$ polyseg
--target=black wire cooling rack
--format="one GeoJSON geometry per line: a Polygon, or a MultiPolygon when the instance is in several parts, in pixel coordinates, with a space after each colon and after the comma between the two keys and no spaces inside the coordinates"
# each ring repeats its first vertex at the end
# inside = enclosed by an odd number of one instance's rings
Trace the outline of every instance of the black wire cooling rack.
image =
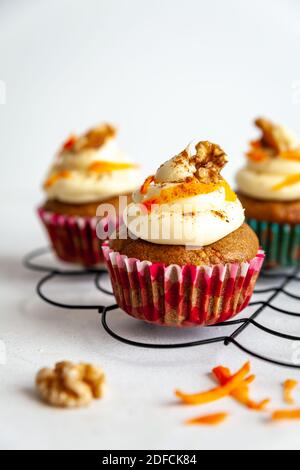
{"type": "Polygon", "coordinates": [[[108,306],[98,305],[73,305],[62,303],[50,298],[45,295],[43,289],[47,283],[59,276],[80,276],[93,275],[95,286],[104,294],[113,296],[112,292],[104,288],[101,284],[104,277],[108,275],[106,269],[102,268],[80,269],[73,270],[61,269],[37,263],[37,259],[53,251],[48,247],[32,251],[24,258],[24,266],[33,271],[45,273],[38,283],[36,289],[38,294],[42,300],[53,306],[65,309],[82,310],[82,309],[93,310],[97,310],[101,317],[102,326],[107,333],[116,340],[128,345],[142,348],[163,349],[172,349],[192,347],[216,343],[222,343],[226,346],[233,345],[248,354],[263,361],[280,366],[287,367],[300,370],[300,364],[296,364],[287,362],[283,362],[261,354],[249,349],[241,344],[238,340],[239,335],[251,325],[268,334],[276,337],[295,342],[300,341],[300,337],[286,334],[267,327],[258,322],[258,317],[264,313],[267,307],[281,314],[300,318],[300,303],[299,306],[299,312],[294,312],[278,307],[273,304],[274,300],[282,293],[288,297],[300,301],[300,295],[292,293],[287,290],[288,285],[293,281],[300,284],[300,265],[289,270],[279,271],[263,271],[260,276],[261,279],[265,279],[279,281],[279,285],[275,287],[270,287],[262,289],[258,286],[255,290],[255,294],[263,294],[267,295],[266,300],[250,302],[249,307],[255,307],[255,311],[250,316],[208,326],[205,328],[212,328],[233,325],[238,327],[229,335],[219,336],[190,342],[157,344],[134,341],[119,335],[110,327],[108,321],[109,313],[119,308],[117,304],[113,304],[108,306]]]}

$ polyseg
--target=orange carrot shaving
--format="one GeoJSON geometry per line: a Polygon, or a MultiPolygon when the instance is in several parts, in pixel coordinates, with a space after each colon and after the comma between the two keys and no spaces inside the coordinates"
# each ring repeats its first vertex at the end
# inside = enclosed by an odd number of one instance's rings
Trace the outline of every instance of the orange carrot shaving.
{"type": "Polygon", "coordinates": [[[288,151],[282,152],[279,156],[284,159],[295,161],[300,161],[300,150],[290,150],[288,151]]]}
{"type": "Polygon", "coordinates": [[[208,194],[217,190],[224,187],[226,201],[233,202],[238,198],[228,183],[224,180],[217,183],[205,183],[192,179],[192,180],[177,184],[177,185],[161,190],[159,195],[155,198],[149,199],[143,202],[148,211],[150,211],[152,205],[161,204],[166,204],[171,203],[177,200],[188,198],[202,194],[208,194]]]}
{"type": "Polygon", "coordinates": [[[266,160],[267,156],[266,152],[260,149],[256,149],[258,150],[252,150],[245,154],[251,160],[255,162],[261,162],[265,160],[266,160]]]}
{"type": "Polygon", "coordinates": [[[274,411],[272,415],[272,419],[273,421],[288,420],[299,420],[300,418],[300,409],[295,409],[291,410],[278,410],[274,411]]]}
{"type": "Polygon", "coordinates": [[[70,136],[65,142],[63,145],[63,150],[71,150],[76,142],[77,138],[75,135],[70,135],[70,136]]]}
{"type": "Polygon", "coordinates": [[[250,141],[250,146],[255,149],[259,149],[257,148],[261,149],[262,147],[262,143],[260,139],[258,140],[256,140],[250,141]]]}
{"type": "Polygon", "coordinates": [[[140,193],[142,194],[146,194],[151,184],[151,183],[155,181],[155,177],[156,176],[152,175],[147,178],[146,179],[140,189],[140,193]]]}
{"type": "Polygon", "coordinates": [[[300,183],[300,173],[295,173],[297,174],[290,175],[283,179],[284,180],[280,183],[279,183],[272,187],[273,190],[278,191],[286,187],[296,184],[300,183]]]}
{"type": "Polygon", "coordinates": [[[252,374],[253,375],[251,375],[246,378],[245,377],[244,383],[248,385],[249,385],[255,381],[256,377],[256,376],[252,374]]]}
{"type": "Polygon", "coordinates": [[[175,391],[176,396],[181,399],[183,403],[191,405],[200,405],[216,401],[225,397],[229,395],[236,389],[240,386],[243,381],[250,371],[250,364],[248,361],[237,373],[231,376],[225,384],[211,390],[205,392],[193,394],[187,394],[180,391],[179,390],[175,391]]]}
{"type": "Polygon", "coordinates": [[[297,387],[298,383],[296,380],[286,380],[283,385],[284,389],[284,400],[286,403],[291,405],[295,403],[295,401],[292,396],[292,394],[293,390],[297,387]]]}
{"type": "Polygon", "coordinates": [[[153,204],[154,205],[156,205],[160,203],[159,199],[157,198],[153,198],[149,199],[143,202],[143,204],[148,212],[151,212],[153,204]]]}
{"type": "Polygon", "coordinates": [[[185,422],[185,424],[190,425],[200,425],[211,426],[215,426],[222,423],[223,422],[228,418],[228,414],[226,413],[215,413],[217,414],[213,414],[205,415],[190,419],[185,422]]]}
{"type": "Polygon", "coordinates": [[[232,202],[236,201],[237,197],[236,193],[234,192],[229,184],[226,180],[223,180],[222,185],[225,191],[225,200],[228,202],[232,202]]]}
{"type": "Polygon", "coordinates": [[[130,169],[137,168],[137,164],[121,162],[120,163],[116,162],[100,161],[96,161],[89,166],[89,171],[99,173],[116,171],[121,170],[126,170],[130,169]]]}
{"type": "Polygon", "coordinates": [[[267,159],[268,155],[265,149],[263,149],[262,145],[260,140],[258,140],[250,142],[251,149],[246,154],[247,157],[251,160],[258,163],[263,161],[267,159]]]}
{"type": "Polygon", "coordinates": [[[67,179],[71,177],[71,175],[70,171],[66,170],[62,170],[64,171],[61,171],[52,175],[44,184],[44,188],[47,189],[54,185],[58,180],[63,179],[67,179]]]}
{"type": "MultiPolygon", "coordinates": [[[[255,376],[253,374],[247,378],[243,380],[239,387],[232,391],[231,396],[236,399],[236,400],[250,409],[257,411],[261,411],[265,409],[266,406],[270,403],[270,399],[266,399],[262,401],[257,403],[250,399],[249,392],[249,384],[255,380],[255,376]]],[[[213,373],[221,385],[225,385],[232,376],[230,370],[227,368],[221,366],[213,369],[213,373]]]]}

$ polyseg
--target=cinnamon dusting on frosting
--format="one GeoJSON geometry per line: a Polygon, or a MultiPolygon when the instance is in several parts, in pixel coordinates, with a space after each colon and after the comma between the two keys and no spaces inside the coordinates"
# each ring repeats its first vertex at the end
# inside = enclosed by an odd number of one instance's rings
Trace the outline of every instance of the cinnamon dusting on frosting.
{"type": "Polygon", "coordinates": [[[202,141],[194,145],[190,144],[186,149],[160,166],[155,175],[147,178],[141,188],[133,196],[133,202],[126,210],[125,218],[128,229],[137,237],[153,244],[169,245],[205,246],[223,238],[240,227],[244,221],[244,211],[236,195],[220,174],[227,161],[227,157],[224,151],[217,145],[207,141],[202,141]]]}
{"type": "Polygon", "coordinates": [[[147,199],[144,204],[147,208],[151,208],[151,205],[156,204],[171,203],[180,199],[188,198],[202,194],[207,194],[217,190],[222,186],[225,190],[227,201],[236,201],[236,195],[220,174],[228,159],[224,151],[216,144],[206,141],[201,141],[195,145],[194,151],[189,146],[179,154],[159,167],[155,176],[151,176],[146,179],[140,190],[141,195],[146,195],[153,182],[162,186],[159,196],[147,199]],[[171,184],[171,187],[162,188],[166,184],[171,184]]]}
{"type": "Polygon", "coordinates": [[[200,141],[195,145],[195,149],[191,151],[191,146],[189,146],[171,160],[160,166],[156,175],[156,181],[161,182],[180,183],[192,178],[202,183],[209,184],[215,184],[221,181],[220,172],[226,164],[228,160],[227,156],[223,150],[216,144],[206,141],[200,141]],[[163,182],[163,170],[168,164],[173,172],[173,177],[169,175],[168,180],[163,182]]]}
{"type": "Polygon", "coordinates": [[[212,214],[221,219],[227,221],[225,222],[229,223],[228,217],[227,217],[225,212],[221,210],[211,210],[212,214]]]}
{"type": "Polygon", "coordinates": [[[161,190],[158,197],[148,199],[143,202],[144,206],[150,211],[152,206],[156,204],[166,204],[174,202],[177,200],[189,198],[196,196],[200,194],[208,194],[213,192],[223,187],[225,191],[225,200],[228,202],[233,202],[237,199],[236,195],[229,185],[225,180],[221,179],[221,181],[217,183],[201,183],[194,179],[187,181],[183,183],[179,183],[175,186],[167,188],[161,190]]]}

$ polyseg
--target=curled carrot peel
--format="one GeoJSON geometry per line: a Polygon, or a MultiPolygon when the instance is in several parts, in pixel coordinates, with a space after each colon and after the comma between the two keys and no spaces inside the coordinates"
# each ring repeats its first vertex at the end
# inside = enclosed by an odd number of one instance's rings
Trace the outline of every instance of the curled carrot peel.
{"type": "Polygon", "coordinates": [[[190,419],[185,422],[185,424],[190,425],[198,425],[211,426],[215,426],[222,423],[223,422],[228,418],[228,414],[226,413],[217,413],[213,414],[205,415],[190,419]]]}
{"type": "Polygon", "coordinates": [[[246,378],[245,377],[244,383],[248,385],[249,385],[255,381],[256,377],[253,373],[252,375],[251,375],[246,378]]]}
{"type": "Polygon", "coordinates": [[[155,176],[153,175],[147,178],[143,184],[140,189],[140,193],[144,195],[145,194],[146,194],[151,184],[151,183],[155,181],[155,176]]]}
{"type": "Polygon", "coordinates": [[[262,162],[266,160],[268,156],[267,155],[264,151],[260,149],[255,149],[257,150],[252,150],[247,153],[246,156],[251,160],[255,162],[262,162]]]}
{"type": "Polygon", "coordinates": [[[281,158],[294,161],[300,161],[300,150],[287,150],[289,151],[282,152],[280,155],[281,158]]]}
{"type": "Polygon", "coordinates": [[[49,189],[51,187],[58,181],[62,179],[67,179],[71,177],[71,172],[67,170],[63,170],[59,172],[54,174],[44,183],[44,187],[45,189],[49,189]]]}
{"type": "Polygon", "coordinates": [[[297,174],[290,175],[284,178],[282,182],[277,184],[271,188],[274,189],[272,190],[278,191],[286,187],[300,183],[300,173],[295,173],[297,174]]]}
{"type": "Polygon", "coordinates": [[[263,161],[267,159],[268,158],[268,154],[264,148],[262,146],[261,141],[257,140],[259,141],[254,141],[250,142],[251,149],[246,154],[247,157],[251,160],[258,163],[263,161]]]}
{"type": "Polygon", "coordinates": [[[293,380],[289,379],[285,381],[283,385],[284,391],[284,400],[286,403],[291,405],[295,403],[295,401],[292,396],[292,394],[293,390],[297,387],[298,383],[296,380],[293,380]]]}
{"type": "Polygon", "coordinates": [[[300,409],[294,409],[292,410],[278,410],[274,411],[272,415],[272,419],[273,421],[288,420],[300,420],[300,409]]]}
{"type": "Polygon", "coordinates": [[[176,396],[181,399],[183,403],[191,405],[200,405],[216,401],[225,397],[229,395],[242,384],[243,381],[250,371],[250,364],[248,361],[238,372],[230,377],[225,384],[211,390],[204,392],[193,394],[187,394],[180,391],[179,390],[175,391],[176,396]]]}
{"type": "Polygon", "coordinates": [[[100,161],[96,161],[89,166],[89,171],[97,173],[109,172],[121,170],[126,170],[135,168],[139,167],[136,164],[124,162],[118,162],[100,161]]]}
{"type": "MultiPolygon", "coordinates": [[[[240,386],[235,389],[231,392],[231,396],[239,402],[247,407],[252,410],[259,411],[263,411],[270,402],[270,399],[266,399],[260,402],[256,402],[250,399],[249,392],[249,384],[255,380],[255,375],[251,375],[246,378],[241,382],[240,386]]],[[[221,385],[225,385],[232,376],[230,370],[227,368],[221,366],[213,369],[213,373],[221,385]]]]}
{"type": "MultiPolygon", "coordinates": [[[[203,194],[208,194],[220,189],[223,188],[225,193],[225,198],[227,202],[234,202],[237,198],[237,196],[231,188],[229,184],[224,180],[217,183],[204,183],[199,181],[195,179],[191,179],[190,181],[182,182],[168,188],[162,189],[157,197],[148,199],[143,202],[144,206],[150,211],[152,206],[155,205],[167,204],[172,203],[178,200],[185,199],[203,194]]],[[[146,188],[148,183],[145,182],[146,188]]]]}
{"type": "Polygon", "coordinates": [[[77,138],[75,135],[70,135],[68,139],[64,142],[63,146],[63,150],[71,150],[76,142],[77,138]]]}

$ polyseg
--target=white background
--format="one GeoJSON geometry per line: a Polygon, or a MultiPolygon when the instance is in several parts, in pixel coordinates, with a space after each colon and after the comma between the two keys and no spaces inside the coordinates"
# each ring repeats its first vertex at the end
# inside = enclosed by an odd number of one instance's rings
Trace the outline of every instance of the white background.
{"type": "MultiPolygon", "coordinates": [[[[143,166],[145,175],[152,173],[156,166],[180,150],[192,139],[211,139],[222,145],[231,158],[226,175],[230,178],[242,161],[247,141],[255,135],[251,122],[260,113],[300,131],[300,62],[300,3],[296,0],[206,0],[105,0],[70,1],[0,0],[0,80],[6,84],[6,103],[0,105],[1,170],[0,174],[1,220],[1,260],[0,337],[7,347],[7,364],[0,367],[1,382],[0,415],[0,446],[6,448],[227,448],[299,447],[299,427],[296,423],[272,427],[264,417],[250,414],[228,400],[202,410],[181,409],[172,402],[172,390],[178,386],[192,390],[211,385],[206,373],[220,361],[237,368],[246,359],[246,355],[221,346],[171,352],[137,351],[116,343],[101,331],[95,312],[62,312],[44,305],[35,295],[34,286],[38,276],[23,270],[20,265],[21,256],[30,249],[45,243],[44,235],[35,217],[34,208],[42,199],[40,185],[54,152],[70,132],[79,132],[98,122],[108,120],[119,125],[121,145],[143,166]],[[37,401],[32,390],[34,375],[38,368],[64,358],[100,362],[105,367],[110,383],[107,399],[86,410],[66,412],[49,409],[37,401]],[[232,420],[218,430],[186,429],[181,423],[185,418],[211,409],[232,411],[232,420]]],[[[163,331],[134,324],[119,312],[116,316],[117,326],[138,337],[165,341],[199,337],[207,333],[163,331]]],[[[288,376],[298,374],[253,361],[260,378],[257,395],[273,395],[280,407],[280,381],[288,376]]],[[[250,347],[265,347],[282,359],[291,360],[292,349],[287,345],[284,354],[261,335],[250,331],[247,335],[250,347]]],[[[56,285],[54,292],[67,291],[81,300],[99,302],[99,297],[86,283],[74,286],[70,283],[63,287],[56,285]]],[[[300,327],[295,323],[283,325],[295,334],[300,327]]],[[[269,316],[270,326],[281,319],[269,316]]]]}

